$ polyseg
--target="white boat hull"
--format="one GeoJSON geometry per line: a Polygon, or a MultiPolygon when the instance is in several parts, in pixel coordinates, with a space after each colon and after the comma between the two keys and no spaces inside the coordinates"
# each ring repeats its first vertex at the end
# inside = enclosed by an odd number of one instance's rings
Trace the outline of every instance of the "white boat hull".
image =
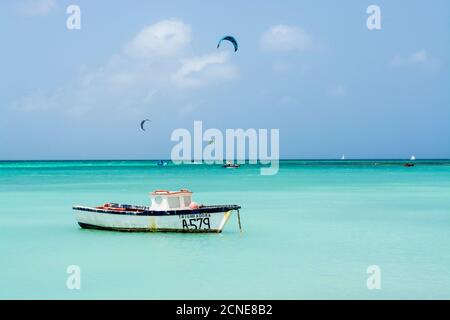
{"type": "Polygon", "coordinates": [[[223,212],[166,215],[146,216],[123,214],[114,214],[101,212],[83,211],[75,211],[75,217],[79,225],[84,228],[93,229],[100,229],[122,231],[160,232],[221,232],[231,215],[232,210],[223,212]]]}

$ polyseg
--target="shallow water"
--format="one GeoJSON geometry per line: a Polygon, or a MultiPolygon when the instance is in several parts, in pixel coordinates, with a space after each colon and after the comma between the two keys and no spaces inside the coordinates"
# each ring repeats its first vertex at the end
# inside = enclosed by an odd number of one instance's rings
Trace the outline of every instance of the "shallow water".
{"type": "Polygon", "coordinates": [[[157,167],[155,161],[118,161],[0,162],[0,298],[109,298],[192,299],[251,298],[255,299],[360,298],[364,299],[421,298],[450,298],[450,161],[416,161],[416,167],[405,168],[400,161],[282,161],[278,175],[262,177],[258,166],[245,165],[236,170],[206,165],[192,165],[157,167]],[[222,234],[124,233],[80,229],[73,218],[71,206],[76,204],[93,205],[109,202],[148,204],[148,192],[157,189],[174,189],[188,188],[194,191],[194,200],[207,204],[240,204],[244,233],[239,234],[236,216],[232,216],[222,234]],[[68,290],[66,286],[68,265],[78,265],[81,269],[81,290],[68,290]],[[368,290],[366,267],[377,264],[381,269],[381,290],[368,290]]]}

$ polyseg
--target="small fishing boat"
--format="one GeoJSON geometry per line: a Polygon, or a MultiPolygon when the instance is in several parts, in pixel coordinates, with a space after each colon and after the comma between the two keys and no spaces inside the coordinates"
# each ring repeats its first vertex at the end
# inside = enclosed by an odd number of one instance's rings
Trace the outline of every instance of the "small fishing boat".
{"type": "Polygon", "coordinates": [[[404,167],[414,167],[414,164],[412,163],[406,163],[405,162],[404,167]]]}
{"type": "Polygon", "coordinates": [[[82,228],[123,231],[172,232],[211,232],[220,233],[229,219],[233,211],[237,211],[240,231],[241,227],[239,212],[240,206],[236,205],[200,205],[192,201],[192,192],[184,188],[179,191],[156,190],[150,194],[151,202],[151,206],[143,206],[111,203],[107,203],[96,207],[74,206],[76,220],[82,228]]]}
{"type": "Polygon", "coordinates": [[[238,168],[241,166],[238,164],[234,163],[230,161],[229,161],[222,166],[225,168],[238,168]]]}

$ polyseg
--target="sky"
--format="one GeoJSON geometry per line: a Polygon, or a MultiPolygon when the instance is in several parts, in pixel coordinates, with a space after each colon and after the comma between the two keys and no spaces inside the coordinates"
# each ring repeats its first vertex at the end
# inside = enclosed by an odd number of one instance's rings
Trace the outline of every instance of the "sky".
{"type": "Polygon", "coordinates": [[[344,154],[349,158],[408,158],[413,154],[418,158],[450,158],[450,2],[444,0],[428,1],[360,1],[206,1],[196,0],[170,1],[93,1],[20,0],[0,2],[0,160],[83,159],[168,159],[175,143],[169,139],[176,128],[193,129],[194,120],[202,120],[204,128],[280,129],[280,158],[306,159],[339,158],[344,154]],[[368,6],[374,4],[381,8],[381,30],[368,30],[366,23],[368,6]],[[73,3],[81,8],[81,29],[68,30],[66,23],[69,16],[65,9],[73,3]],[[216,49],[217,41],[224,35],[234,35],[239,43],[239,50],[234,53],[229,42],[216,49]],[[140,120],[151,119],[145,132],[139,128],[140,120]]]}

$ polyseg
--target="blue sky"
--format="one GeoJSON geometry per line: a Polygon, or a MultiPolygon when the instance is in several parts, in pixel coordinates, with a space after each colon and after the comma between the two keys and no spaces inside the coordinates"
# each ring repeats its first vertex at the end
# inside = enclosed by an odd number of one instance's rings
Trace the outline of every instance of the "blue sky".
{"type": "Polygon", "coordinates": [[[22,0],[0,2],[0,35],[2,44],[0,52],[0,159],[148,159],[168,158],[174,143],[170,141],[170,133],[177,128],[192,129],[194,120],[202,120],[205,128],[280,128],[280,158],[337,158],[344,154],[349,158],[406,158],[413,154],[418,158],[450,158],[450,74],[449,70],[450,2],[444,1],[262,1],[78,1],[22,0]],[[382,29],[369,31],[366,26],[366,9],[371,3],[381,7],[382,29]],[[71,3],[81,7],[81,30],[68,30],[66,8],[71,3]],[[225,34],[235,35],[241,48],[235,54],[227,44],[216,50],[217,41],[225,34]],[[146,133],[139,130],[139,121],[145,118],[153,119],[146,133]]]}

